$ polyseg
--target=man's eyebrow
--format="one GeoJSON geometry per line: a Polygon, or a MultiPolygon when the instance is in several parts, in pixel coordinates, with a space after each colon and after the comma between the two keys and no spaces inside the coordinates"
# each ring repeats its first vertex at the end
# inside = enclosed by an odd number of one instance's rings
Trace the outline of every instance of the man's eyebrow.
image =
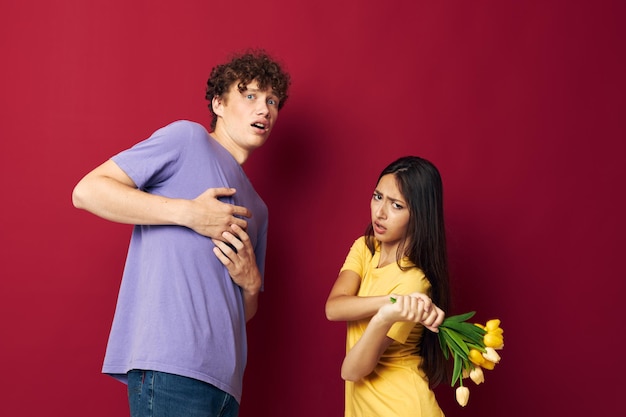
{"type": "Polygon", "coordinates": [[[256,88],[246,87],[246,89],[242,91],[246,91],[254,93],[263,92],[267,91],[268,95],[272,95],[278,97],[278,94],[272,89],[262,89],[256,88]]]}

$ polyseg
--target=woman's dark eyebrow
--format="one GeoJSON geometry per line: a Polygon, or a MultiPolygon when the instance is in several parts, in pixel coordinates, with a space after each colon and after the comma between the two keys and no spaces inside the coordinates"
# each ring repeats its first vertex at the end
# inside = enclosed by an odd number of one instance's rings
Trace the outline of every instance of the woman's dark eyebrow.
{"type": "Polygon", "coordinates": [[[401,205],[406,205],[406,204],[403,200],[397,199],[392,198],[388,197],[390,201],[391,200],[394,203],[399,203],[401,205]]]}
{"type": "Polygon", "coordinates": [[[395,203],[399,203],[403,205],[407,205],[406,204],[403,200],[399,199],[396,199],[386,196],[381,192],[377,189],[375,189],[374,192],[374,194],[378,194],[387,198],[393,202],[395,203]]]}

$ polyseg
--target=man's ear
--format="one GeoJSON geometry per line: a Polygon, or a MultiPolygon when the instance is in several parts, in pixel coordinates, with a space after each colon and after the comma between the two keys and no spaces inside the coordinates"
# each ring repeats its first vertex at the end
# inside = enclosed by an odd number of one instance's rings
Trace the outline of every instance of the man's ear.
{"type": "Polygon", "coordinates": [[[221,116],[223,116],[223,101],[224,101],[223,97],[219,96],[214,96],[212,100],[212,105],[213,111],[216,115],[221,116]]]}

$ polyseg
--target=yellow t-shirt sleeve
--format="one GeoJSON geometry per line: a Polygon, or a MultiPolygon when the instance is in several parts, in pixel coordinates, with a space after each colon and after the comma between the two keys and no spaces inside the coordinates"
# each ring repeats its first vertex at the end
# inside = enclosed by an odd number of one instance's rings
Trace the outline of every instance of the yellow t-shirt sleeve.
{"type": "MultiPolygon", "coordinates": [[[[356,273],[361,277],[363,277],[365,272],[364,268],[367,262],[367,255],[370,253],[366,246],[364,237],[363,236],[353,242],[348,254],[340,271],[348,270],[352,271],[356,273]]],[[[369,257],[371,258],[371,253],[369,257]]]]}

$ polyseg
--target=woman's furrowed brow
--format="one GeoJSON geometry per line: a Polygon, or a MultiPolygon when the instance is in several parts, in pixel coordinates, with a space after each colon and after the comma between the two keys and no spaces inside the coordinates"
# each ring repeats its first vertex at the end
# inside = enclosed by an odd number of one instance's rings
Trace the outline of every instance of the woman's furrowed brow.
{"type": "Polygon", "coordinates": [[[375,189],[373,193],[384,197],[394,203],[399,203],[403,205],[406,203],[400,198],[394,198],[390,196],[388,196],[381,192],[377,189],[375,189]]]}

